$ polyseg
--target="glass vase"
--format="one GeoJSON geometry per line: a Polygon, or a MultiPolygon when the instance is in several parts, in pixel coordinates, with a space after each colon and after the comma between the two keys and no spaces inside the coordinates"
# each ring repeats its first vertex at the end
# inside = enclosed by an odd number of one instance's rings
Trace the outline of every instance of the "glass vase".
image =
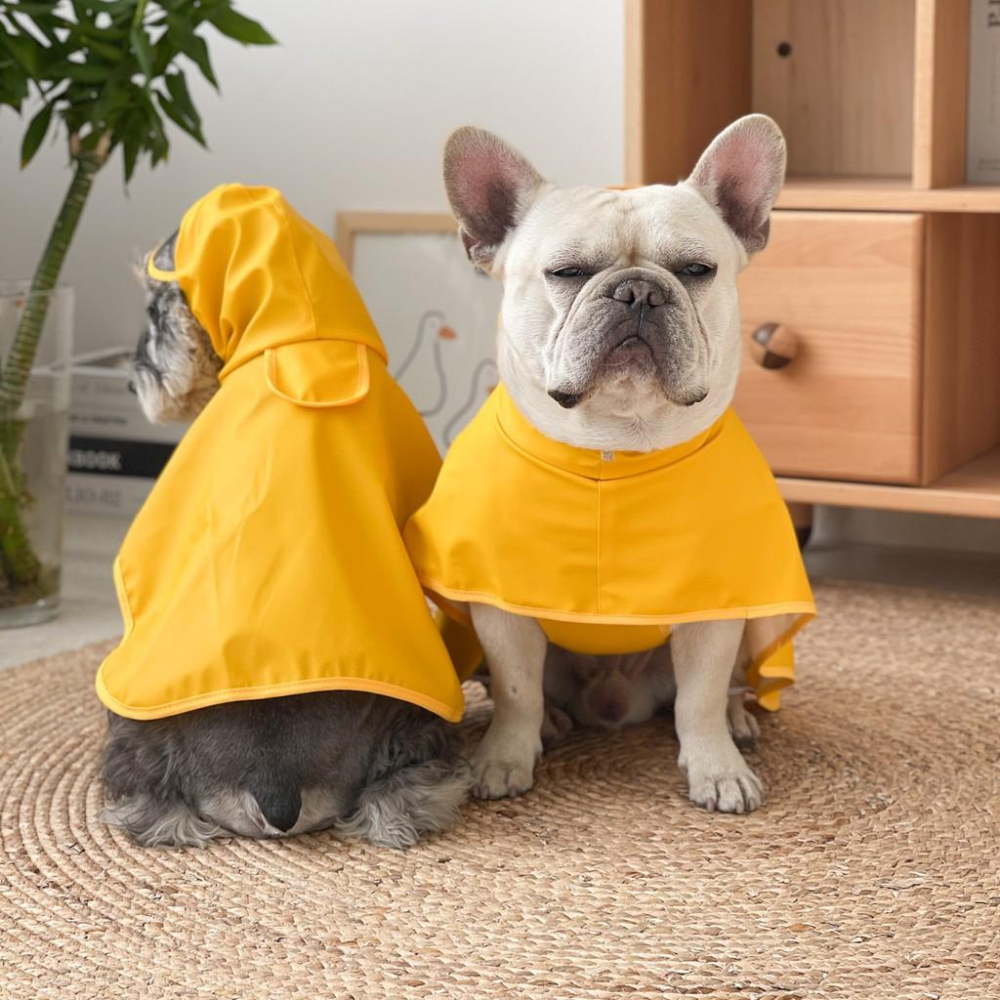
{"type": "Polygon", "coordinates": [[[0,628],[35,624],[56,616],[60,600],[63,501],[66,469],[72,340],[73,292],[65,287],[46,293],[31,293],[29,282],[0,283],[0,628]]]}

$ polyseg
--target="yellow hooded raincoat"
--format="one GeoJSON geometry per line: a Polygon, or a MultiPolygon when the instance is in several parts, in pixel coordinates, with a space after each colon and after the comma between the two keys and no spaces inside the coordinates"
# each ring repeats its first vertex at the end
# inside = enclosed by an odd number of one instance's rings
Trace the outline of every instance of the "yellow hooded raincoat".
{"type": "MultiPolygon", "coordinates": [[[[430,493],[441,460],[419,416],[387,371],[385,348],[333,243],[294,211],[276,190],[229,185],[214,190],[185,213],[175,246],[175,271],[148,270],[157,279],[177,282],[223,363],[218,392],[189,429],[131,527],[116,561],[115,575],[125,626],[122,642],[101,665],[96,686],[103,704],[120,715],[145,721],[225,702],[336,689],[360,690],[397,697],[456,722],[464,708],[460,682],[405,551],[400,529],[430,493]]],[[[467,668],[475,662],[474,638],[445,628],[467,668]]]]}
{"type": "Polygon", "coordinates": [[[530,425],[501,384],[449,450],[431,498],[409,521],[404,535],[421,583],[436,602],[458,620],[464,619],[454,602],[485,603],[538,619],[551,642],[582,654],[627,653],[662,645],[675,623],[736,618],[748,620],[744,648],[748,680],[764,708],[778,708],[781,688],[794,682],[792,636],[816,611],[790,519],[767,464],[733,411],[727,411],[709,430],[683,445],[650,453],[604,453],[576,448],[547,438],[530,425]]]}

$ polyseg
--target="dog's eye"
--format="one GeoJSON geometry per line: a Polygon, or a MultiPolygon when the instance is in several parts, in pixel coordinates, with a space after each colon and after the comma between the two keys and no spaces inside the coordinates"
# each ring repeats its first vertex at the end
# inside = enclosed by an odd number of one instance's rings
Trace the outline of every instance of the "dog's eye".
{"type": "Polygon", "coordinates": [[[702,277],[711,273],[716,269],[713,266],[698,262],[692,262],[681,269],[679,273],[686,276],[702,277]]]}
{"type": "Polygon", "coordinates": [[[575,278],[583,276],[585,272],[581,268],[569,266],[548,272],[552,276],[562,278],[575,278]]]}

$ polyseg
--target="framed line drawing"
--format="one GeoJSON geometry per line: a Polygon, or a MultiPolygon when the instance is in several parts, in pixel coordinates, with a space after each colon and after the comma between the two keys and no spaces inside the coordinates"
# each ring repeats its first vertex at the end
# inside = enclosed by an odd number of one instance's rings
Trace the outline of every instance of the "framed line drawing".
{"type": "Polygon", "coordinates": [[[442,454],[479,408],[497,382],[495,343],[502,288],[471,265],[457,236],[457,222],[446,213],[363,212],[337,214],[336,244],[355,280],[388,350],[390,370],[421,412],[442,454]]]}

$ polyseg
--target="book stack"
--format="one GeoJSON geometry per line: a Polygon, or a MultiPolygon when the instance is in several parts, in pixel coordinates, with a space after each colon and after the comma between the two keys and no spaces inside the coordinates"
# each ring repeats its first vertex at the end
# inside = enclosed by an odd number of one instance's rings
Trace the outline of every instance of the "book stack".
{"type": "Polygon", "coordinates": [[[72,366],[69,429],[68,473],[66,483],[66,509],[71,512],[112,514],[131,517],[138,511],[186,428],[178,424],[156,425],[146,419],[134,394],[129,391],[132,351],[125,348],[115,348],[77,358],[72,366]]]}

